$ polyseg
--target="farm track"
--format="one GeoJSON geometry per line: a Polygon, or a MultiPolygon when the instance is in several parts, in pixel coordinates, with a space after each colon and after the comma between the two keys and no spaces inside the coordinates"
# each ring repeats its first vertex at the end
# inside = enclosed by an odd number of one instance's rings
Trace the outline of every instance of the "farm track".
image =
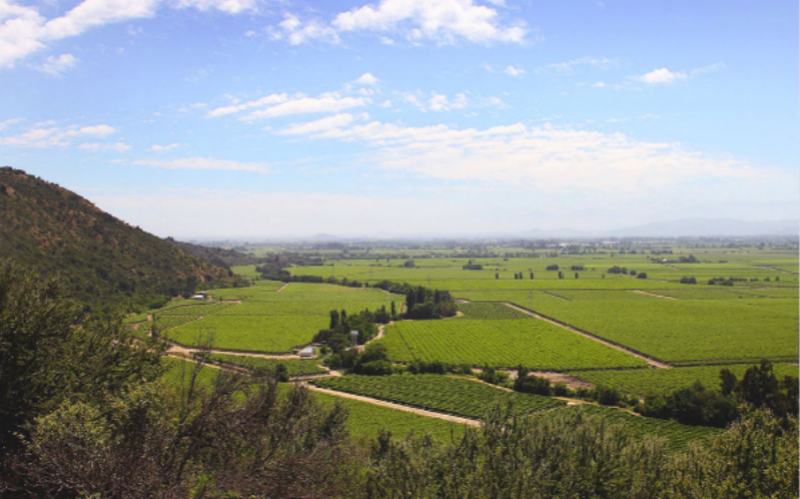
{"type": "Polygon", "coordinates": [[[649,364],[655,367],[665,369],[672,368],[669,364],[663,362],[635,351],[627,347],[615,343],[583,330],[581,330],[570,325],[554,319],[552,319],[509,302],[502,302],[507,306],[525,314],[550,323],[572,332],[578,334],[607,346],[632,355],[645,361],[649,364]]]}
{"type": "Polygon", "coordinates": [[[290,284],[288,283],[284,283],[283,285],[278,288],[275,292],[277,293],[280,292],[290,284]]]}
{"type": "Polygon", "coordinates": [[[775,272],[780,272],[792,275],[799,275],[795,272],[793,272],[768,266],[756,266],[756,267],[768,270],[777,271],[775,272]]]}
{"type": "Polygon", "coordinates": [[[568,301],[566,302],[573,301],[569,299],[556,294],[552,293],[548,291],[542,290],[541,292],[546,295],[559,299],[563,301],[568,301]]]}
{"type": "Polygon", "coordinates": [[[657,294],[640,290],[633,290],[633,292],[642,295],[654,297],[663,299],[672,300],[678,300],[678,298],[667,296],[657,294]]]}
{"type": "Polygon", "coordinates": [[[294,359],[300,359],[300,355],[288,354],[284,354],[264,353],[235,350],[217,349],[213,349],[205,350],[197,348],[189,347],[176,343],[170,342],[170,347],[167,351],[167,354],[174,353],[176,354],[190,356],[195,353],[206,352],[213,354],[231,355],[245,357],[272,359],[281,359],[285,360],[294,359]]]}
{"type": "Polygon", "coordinates": [[[318,387],[301,382],[301,384],[311,391],[315,391],[333,396],[355,400],[400,411],[407,412],[419,415],[476,427],[480,425],[480,421],[448,414],[409,406],[386,401],[379,399],[333,390],[318,387]]]}

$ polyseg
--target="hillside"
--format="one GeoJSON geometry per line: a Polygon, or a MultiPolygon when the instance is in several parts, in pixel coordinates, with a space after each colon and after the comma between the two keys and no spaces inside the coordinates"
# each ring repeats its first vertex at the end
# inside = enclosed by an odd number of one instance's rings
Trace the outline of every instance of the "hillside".
{"type": "Polygon", "coordinates": [[[101,210],[84,198],[59,186],[10,167],[2,167],[0,171],[0,259],[7,259],[38,271],[45,275],[59,274],[73,297],[83,302],[95,312],[108,312],[118,307],[129,310],[162,302],[167,297],[192,292],[202,283],[233,280],[229,270],[189,254],[170,243],[124,222],[101,210]]]}
{"type": "Polygon", "coordinates": [[[262,263],[262,259],[257,258],[235,250],[202,245],[179,241],[169,237],[165,239],[183,251],[187,253],[224,267],[228,268],[239,265],[249,265],[262,263]]]}

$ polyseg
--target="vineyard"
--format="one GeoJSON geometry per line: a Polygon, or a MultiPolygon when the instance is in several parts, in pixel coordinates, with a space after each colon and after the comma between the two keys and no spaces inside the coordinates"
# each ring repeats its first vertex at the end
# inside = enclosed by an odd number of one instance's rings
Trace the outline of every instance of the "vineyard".
{"type": "Polygon", "coordinates": [[[645,361],[549,323],[538,319],[527,318],[504,320],[461,320],[400,322],[386,328],[386,336],[381,341],[386,345],[391,359],[403,362],[420,361],[439,361],[453,364],[486,365],[512,368],[521,365],[538,370],[558,370],[646,366],[645,361]]]}
{"type": "Polygon", "coordinates": [[[704,441],[722,432],[722,430],[707,427],[682,425],[676,422],[638,416],[617,409],[587,404],[565,407],[551,413],[544,413],[541,417],[547,417],[551,414],[555,415],[563,411],[580,411],[589,416],[601,417],[609,424],[620,424],[626,426],[636,437],[643,438],[649,435],[654,435],[668,440],[668,446],[670,450],[675,451],[685,450],[689,443],[696,441],[704,441]]]}
{"type": "Polygon", "coordinates": [[[528,394],[506,392],[479,382],[442,375],[395,375],[391,376],[349,376],[317,379],[313,383],[320,387],[347,392],[470,418],[481,418],[489,407],[498,402],[503,403],[512,401],[516,410],[520,413],[531,413],[565,405],[565,402],[551,398],[528,394]]]}
{"type": "MultiPolygon", "coordinates": [[[[728,365],[681,367],[670,369],[643,369],[620,371],[609,370],[601,371],[585,371],[569,373],[574,376],[593,384],[614,387],[631,394],[643,395],[661,393],[665,393],[671,390],[690,386],[696,381],[700,381],[705,387],[718,389],[720,381],[719,374],[722,368],[729,368],[739,379],[752,364],[730,364],[728,365]]],[[[799,376],[798,367],[787,364],[773,364],[773,370],[777,378],[780,379],[785,375],[799,376]]]]}

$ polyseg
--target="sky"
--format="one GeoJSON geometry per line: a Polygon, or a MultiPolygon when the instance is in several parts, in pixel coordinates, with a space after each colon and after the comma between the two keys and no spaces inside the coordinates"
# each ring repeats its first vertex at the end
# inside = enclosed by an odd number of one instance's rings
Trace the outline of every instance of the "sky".
{"type": "Polygon", "coordinates": [[[73,190],[122,220],[158,235],[194,239],[299,237],[322,233],[343,236],[413,236],[514,235],[533,229],[611,229],[680,218],[732,218],[750,221],[800,218],[800,128],[798,8],[797,1],[579,0],[82,0],[0,1],[0,164],[13,166],[73,190]]]}

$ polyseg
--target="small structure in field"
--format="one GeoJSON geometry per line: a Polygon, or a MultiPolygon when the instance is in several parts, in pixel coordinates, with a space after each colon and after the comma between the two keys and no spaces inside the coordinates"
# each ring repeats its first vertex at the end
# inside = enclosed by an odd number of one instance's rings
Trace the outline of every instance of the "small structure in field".
{"type": "Polygon", "coordinates": [[[359,332],[356,330],[351,330],[350,333],[351,347],[353,347],[357,346],[358,342],[359,332]]]}
{"type": "Polygon", "coordinates": [[[200,291],[193,295],[192,295],[190,299],[195,300],[208,300],[211,298],[210,294],[204,291],[200,291]]]}
{"type": "Polygon", "coordinates": [[[315,357],[314,350],[312,346],[308,346],[300,350],[299,355],[301,359],[310,359],[315,357]]]}

